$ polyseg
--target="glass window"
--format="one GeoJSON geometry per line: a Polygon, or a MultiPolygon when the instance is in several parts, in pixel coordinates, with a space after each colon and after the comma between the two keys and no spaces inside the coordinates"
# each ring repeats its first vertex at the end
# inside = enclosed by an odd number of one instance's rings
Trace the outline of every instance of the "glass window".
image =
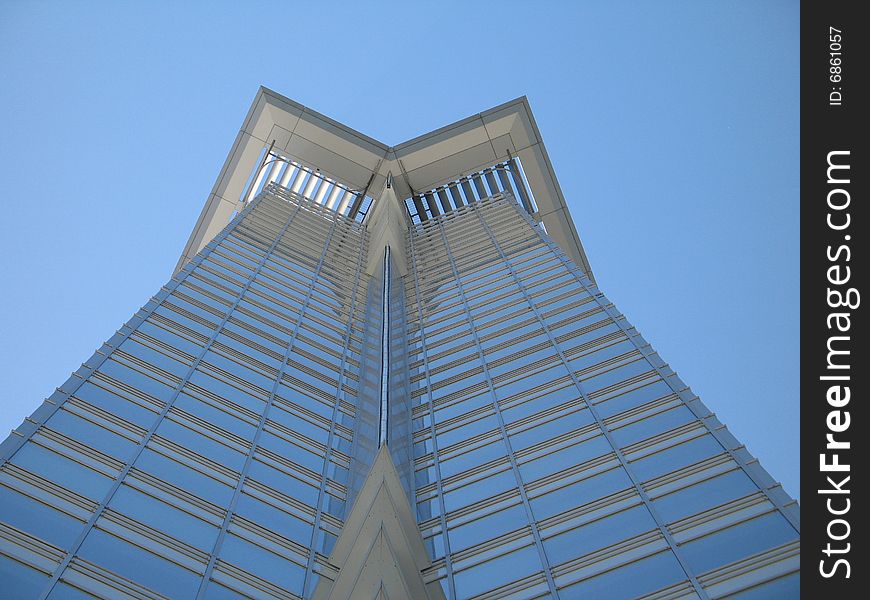
{"type": "Polygon", "coordinates": [[[0,553],[0,581],[2,581],[3,593],[7,598],[38,598],[45,588],[49,580],[47,575],[8,557],[0,553]]]}
{"type": "Polygon", "coordinates": [[[200,263],[200,269],[205,270],[220,277],[220,284],[236,289],[240,292],[245,278],[225,267],[224,263],[217,259],[217,255],[213,253],[200,263]]]}
{"type": "Polygon", "coordinates": [[[236,361],[228,358],[210,350],[205,353],[202,359],[203,362],[216,367],[244,380],[250,384],[257,386],[262,389],[267,393],[270,391],[274,383],[274,379],[236,361]]]}
{"type": "Polygon", "coordinates": [[[222,585],[217,582],[210,580],[207,584],[204,593],[205,600],[243,600],[249,598],[247,596],[237,593],[222,585]]]}
{"type": "Polygon", "coordinates": [[[257,268],[259,261],[252,260],[247,256],[237,251],[236,247],[231,241],[224,239],[219,248],[212,252],[213,254],[223,257],[232,262],[234,267],[243,269],[247,271],[252,271],[257,268]]]}
{"type": "Polygon", "coordinates": [[[564,448],[553,453],[542,456],[531,462],[518,466],[524,481],[531,481],[569,468],[583,463],[594,458],[611,452],[612,448],[602,434],[581,443],[564,448]]]}
{"type": "Polygon", "coordinates": [[[467,598],[498,586],[527,576],[533,573],[541,571],[542,567],[537,550],[534,546],[529,546],[455,574],[454,581],[457,595],[462,598],[467,598]]]}
{"type": "Polygon", "coordinates": [[[437,496],[423,500],[420,500],[418,495],[417,506],[417,521],[425,521],[432,518],[434,516],[441,514],[441,504],[437,496]]]}
{"type": "Polygon", "coordinates": [[[435,417],[436,423],[442,423],[447,420],[487,405],[492,405],[493,401],[488,389],[483,390],[458,402],[452,402],[448,404],[436,404],[435,409],[435,417]]]}
{"type": "Polygon", "coordinates": [[[324,456],[315,454],[311,451],[300,446],[284,438],[273,434],[267,431],[263,431],[259,441],[259,446],[275,453],[296,464],[301,465],[317,473],[321,472],[323,468],[324,456]]]}
{"type": "Polygon", "coordinates": [[[248,441],[252,440],[257,426],[248,421],[240,419],[221,408],[212,405],[184,393],[180,393],[175,403],[176,407],[203,419],[214,425],[234,434],[248,441]]]}
{"type": "Polygon", "coordinates": [[[234,470],[240,472],[245,461],[246,455],[212,438],[192,430],[185,426],[175,422],[169,418],[164,418],[156,430],[154,434],[172,441],[218,464],[234,470]]]}
{"type": "Polygon", "coordinates": [[[258,414],[262,412],[265,407],[265,400],[244,392],[238,388],[197,370],[190,377],[189,382],[204,388],[221,397],[240,406],[258,414]]]}
{"type": "MultiPolygon", "coordinates": [[[[431,361],[429,364],[431,376],[430,377],[430,384],[434,387],[440,387],[441,384],[451,378],[460,375],[465,378],[471,375],[482,373],[482,369],[476,366],[478,363],[478,355],[475,351],[473,354],[463,357],[455,364],[444,369],[440,369],[440,365],[435,365],[436,361],[431,361]],[[434,373],[435,367],[439,367],[438,373],[434,373]]],[[[450,358],[449,356],[444,358],[450,358]]]]}
{"type": "Polygon", "coordinates": [[[93,600],[97,596],[93,596],[63,581],[60,581],[56,583],[48,597],[48,600],[93,600]]]}
{"type": "Polygon", "coordinates": [[[339,364],[341,357],[313,343],[308,341],[304,335],[298,335],[294,343],[294,351],[299,352],[303,351],[314,355],[326,362],[333,364],[339,364]]]}
{"type": "Polygon", "coordinates": [[[506,447],[500,436],[492,443],[486,445],[473,448],[464,448],[462,453],[457,455],[452,456],[445,460],[443,456],[439,465],[442,478],[447,478],[464,471],[507,455],[506,447]]]}
{"type": "Polygon", "coordinates": [[[736,499],[758,491],[758,488],[740,468],[661,497],[653,501],[653,505],[664,520],[670,523],[710,508],[736,499]]]}
{"type": "Polygon", "coordinates": [[[723,600],[792,600],[800,598],[800,573],[796,572],[781,578],[771,581],[741,592],[723,597],[723,600]]]}
{"type": "Polygon", "coordinates": [[[312,525],[273,506],[243,493],[239,498],[235,512],[239,515],[260,524],[266,524],[272,532],[298,542],[304,546],[309,546],[311,541],[312,525]]]}
{"type": "MultiPolygon", "coordinates": [[[[272,422],[283,425],[304,436],[312,440],[325,444],[328,442],[329,432],[325,429],[323,425],[316,425],[308,420],[288,411],[289,406],[278,404],[274,404],[269,414],[269,422],[272,422]]],[[[270,426],[267,421],[267,428],[270,426]]]]}
{"type": "Polygon", "coordinates": [[[237,299],[239,290],[230,288],[217,279],[212,277],[203,269],[199,269],[191,274],[186,281],[189,285],[195,285],[200,289],[219,298],[225,305],[230,305],[237,299]]]}
{"type": "Polygon", "coordinates": [[[516,394],[523,393],[527,395],[529,391],[537,389],[565,377],[571,377],[568,371],[560,362],[559,364],[538,372],[526,377],[519,378],[515,378],[511,375],[493,380],[496,385],[496,393],[499,400],[504,400],[516,394]]]}
{"type": "Polygon", "coordinates": [[[218,506],[227,506],[233,493],[233,488],[178,462],[168,458],[147,447],[135,463],[136,467],[218,506]]]}
{"type": "Polygon", "coordinates": [[[75,397],[140,427],[147,429],[154,423],[158,415],[154,412],[134,403],[86,380],[74,393],[75,397]]]}
{"type": "Polygon", "coordinates": [[[475,519],[459,526],[448,525],[448,533],[450,542],[451,552],[455,553],[476,545],[486,540],[492,539],[501,535],[528,525],[528,519],[523,505],[517,505],[489,515],[475,519]]]}
{"type": "Polygon", "coordinates": [[[153,366],[173,374],[179,378],[184,378],[190,369],[190,364],[186,362],[182,362],[136,340],[137,339],[129,338],[119,346],[117,350],[132,355],[153,366]]]}
{"type": "Polygon", "coordinates": [[[431,561],[432,560],[436,560],[444,556],[445,552],[444,539],[440,533],[429,538],[424,538],[424,544],[431,561]]]}
{"type": "MultiPolygon", "coordinates": [[[[557,354],[556,349],[550,342],[546,332],[542,332],[538,335],[522,339],[514,338],[510,344],[491,350],[487,350],[485,354],[493,377],[496,377],[513,369],[530,364],[539,359],[557,354]],[[537,346],[542,346],[533,352],[528,351],[537,346]]],[[[525,327],[541,332],[541,325],[536,321],[525,327]]]]}
{"type": "Polygon", "coordinates": [[[650,416],[624,426],[612,430],[612,435],[619,447],[624,447],[696,420],[694,414],[685,406],[678,407],[650,416]]]}
{"type": "Polygon", "coordinates": [[[172,299],[168,299],[154,310],[154,313],[192,330],[204,336],[208,337],[212,335],[218,325],[206,319],[206,322],[183,315],[175,310],[181,310],[168,305],[172,303],[172,299]]]}
{"type": "Polygon", "coordinates": [[[559,593],[561,600],[583,600],[591,598],[633,598],[685,580],[687,577],[674,556],[669,550],[629,564],[562,589],[559,593]]]}
{"type": "MultiPolygon", "coordinates": [[[[238,314],[234,312],[232,317],[224,326],[224,332],[229,331],[251,342],[262,346],[283,356],[286,348],[283,344],[270,337],[265,337],[259,329],[247,322],[237,321],[238,314]]],[[[223,333],[223,335],[228,345],[230,337],[223,333]]]]}
{"type": "Polygon", "coordinates": [[[563,415],[526,430],[509,435],[512,448],[517,451],[556,437],[573,430],[582,428],[595,421],[588,410],[568,415],[563,415]]]}
{"type": "MultiPolygon", "coordinates": [[[[506,424],[509,424],[515,421],[546,410],[558,405],[581,397],[577,387],[571,384],[555,390],[550,390],[529,401],[521,401],[512,403],[508,406],[503,408],[502,414],[506,424]]],[[[535,393],[539,393],[543,390],[536,390],[535,393]]]]}
{"type": "Polygon", "coordinates": [[[698,575],[718,567],[772,548],[798,538],[797,532],[777,510],[770,513],[681,545],[681,549],[691,569],[698,575]]]}
{"type": "Polygon", "coordinates": [[[539,521],[572,508],[577,507],[622,490],[632,487],[632,482],[622,467],[618,467],[553,491],[531,500],[531,505],[535,518],[539,521]]]}
{"type": "Polygon", "coordinates": [[[215,526],[188,513],[171,506],[160,500],[137,490],[126,485],[122,485],[114,495],[108,506],[118,512],[202,550],[208,553],[212,551],[214,543],[217,537],[218,530],[215,526]]]}
{"type": "Polygon", "coordinates": [[[146,334],[195,357],[201,355],[203,348],[201,345],[168,330],[149,321],[145,321],[138,326],[137,331],[146,334]]]}
{"type": "Polygon", "coordinates": [[[337,383],[336,379],[330,379],[326,381],[315,375],[305,370],[297,363],[293,360],[288,360],[287,367],[282,375],[282,380],[304,389],[305,387],[310,386],[315,388],[325,396],[330,396],[334,394],[336,389],[337,383]]]}
{"type": "Polygon", "coordinates": [[[121,364],[109,358],[98,368],[98,372],[104,373],[118,381],[129,385],[165,403],[169,401],[173,394],[173,388],[166,383],[161,382],[138,371],[121,364]]]}
{"type": "Polygon", "coordinates": [[[220,553],[220,558],[257,576],[273,583],[288,591],[301,595],[304,581],[305,569],[284,557],[277,555],[233,534],[226,534],[220,553]]]}
{"type": "Polygon", "coordinates": [[[656,528],[655,522],[645,506],[639,505],[591,522],[569,531],[561,533],[543,541],[544,548],[551,564],[556,565],[567,561],[656,528]]]}
{"type": "Polygon", "coordinates": [[[330,402],[316,398],[312,398],[309,394],[305,394],[290,386],[282,382],[279,386],[274,398],[274,403],[284,410],[292,410],[295,405],[301,406],[331,421],[333,416],[335,398],[332,398],[330,402]],[[287,407],[281,406],[282,403],[286,403],[287,407]]]}
{"type": "Polygon", "coordinates": [[[494,495],[516,487],[518,483],[511,469],[497,474],[491,475],[479,481],[445,493],[444,498],[445,507],[448,512],[467,506],[494,495]]]}
{"type": "Polygon", "coordinates": [[[268,486],[277,491],[288,495],[311,506],[315,506],[320,490],[272,467],[265,464],[258,460],[254,460],[250,465],[249,475],[252,479],[268,486]]]}
{"type": "MultiPolygon", "coordinates": [[[[610,342],[605,344],[604,347],[599,347],[593,351],[582,354],[569,360],[570,367],[576,371],[588,368],[615,357],[636,350],[635,345],[630,341],[623,338],[622,341],[617,340],[617,343],[610,342]]],[[[601,334],[601,330],[597,330],[597,335],[601,334]]],[[[579,340],[572,340],[573,343],[579,340]]],[[[646,369],[650,368],[647,364],[646,369]]]]}
{"type": "Polygon", "coordinates": [[[295,319],[302,310],[302,303],[298,300],[286,296],[277,294],[273,291],[267,290],[260,291],[256,290],[250,290],[247,299],[248,301],[281,314],[290,316],[295,319]]]}
{"type": "MultiPolygon", "coordinates": [[[[226,307],[217,308],[212,306],[208,303],[202,303],[190,295],[186,294],[184,290],[176,289],[169,298],[165,301],[191,313],[203,321],[212,325],[212,328],[216,328],[218,323],[223,319],[226,307]]],[[[191,292],[191,290],[186,290],[186,292],[191,292]]]]}
{"type": "Polygon", "coordinates": [[[56,484],[96,501],[101,501],[112,485],[113,479],[106,476],[43,447],[31,441],[23,446],[13,455],[11,462],[56,484]]]}
{"type": "Polygon", "coordinates": [[[584,390],[587,394],[591,394],[598,390],[651,370],[652,368],[649,362],[642,358],[638,358],[632,362],[611,370],[583,379],[581,384],[584,390]]]}
{"type": "Polygon", "coordinates": [[[498,420],[493,413],[482,418],[478,418],[457,428],[444,432],[439,432],[437,436],[437,441],[439,448],[446,448],[452,445],[495,429],[499,427],[498,420]]]}
{"type": "Polygon", "coordinates": [[[98,529],[92,529],[88,534],[77,554],[115,573],[173,598],[194,598],[197,592],[201,576],[141,548],[98,529]]]}
{"type": "Polygon", "coordinates": [[[79,417],[62,408],[54,413],[46,422],[46,426],[103,453],[125,462],[131,457],[138,444],[89,421],[79,417]]]}
{"type": "Polygon", "coordinates": [[[643,387],[637,388],[621,395],[610,398],[596,403],[597,409],[602,418],[607,418],[614,415],[639,406],[648,402],[654,399],[661,398],[673,393],[673,389],[664,381],[659,379],[643,387]]]}
{"type": "Polygon", "coordinates": [[[68,549],[83,529],[84,523],[75,518],[32,498],[4,486],[0,484],[0,520],[62,549],[68,549]]]}
{"type": "Polygon", "coordinates": [[[222,354],[231,355],[235,352],[240,353],[253,364],[262,363],[258,368],[264,370],[272,368],[276,374],[283,361],[283,357],[277,357],[270,352],[267,352],[268,349],[254,342],[247,340],[243,342],[222,332],[217,338],[212,347],[216,350],[219,350],[222,354]]]}
{"type": "Polygon", "coordinates": [[[631,462],[631,467],[642,481],[646,481],[689,465],[723,452],[723,448],[711,434],[705,434],[699,437],[637,460],[631,462]]]}

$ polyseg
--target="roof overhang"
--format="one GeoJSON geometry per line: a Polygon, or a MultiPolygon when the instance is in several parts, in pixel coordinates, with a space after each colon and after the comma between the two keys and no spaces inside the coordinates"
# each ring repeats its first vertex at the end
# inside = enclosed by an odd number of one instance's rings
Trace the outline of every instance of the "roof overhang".
{"type": "Polygon", "coordinates": [[[551,238],[591,277],[591,270],[526,97],[521,97],[392,147],[363,134],[262,86],[258,92],[181,256],[176,271],[182,267],[217,234],[244,205],[252,175],[260,165],[264,149],[269,148],[355,190],[363,190],[377,202],[391,173],[395,195],[400,199],[435,188],[514,157],[519,159],[537,208],[533,219],[543,223],[551,238]]]}

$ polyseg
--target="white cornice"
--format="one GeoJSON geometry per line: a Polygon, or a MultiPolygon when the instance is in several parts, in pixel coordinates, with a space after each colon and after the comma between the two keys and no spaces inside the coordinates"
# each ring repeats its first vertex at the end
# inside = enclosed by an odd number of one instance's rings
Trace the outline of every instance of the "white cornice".
{"type": "Polygon", "coordinates": [[[544,223],[549,235],[588,276],[591,270],[526,97],[521,97],[394,146],[387,145],[262,86],[255,98],[176,267],[176,272],[211,240],[243,205],[246,186],[264,148],[269,147],[355,190],[365,190],[377,202],[385,185],[388,174],[393,173],[393,192],[400,200],[418,192],[429,190],[513,157],[519,158],[538,209],[535,219],[544,223]]]}

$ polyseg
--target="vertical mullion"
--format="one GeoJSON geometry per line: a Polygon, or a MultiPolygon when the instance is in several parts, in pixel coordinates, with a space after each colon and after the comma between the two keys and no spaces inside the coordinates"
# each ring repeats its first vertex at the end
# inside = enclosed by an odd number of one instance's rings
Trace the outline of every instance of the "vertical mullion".
{"type": "Polygon", "coordinates": [[[365,196],[364,192],[359,192],[355,197],[347,216],[352,219],[355,219],[359,211],[365,196]]]}
{"type": "Polygon", "coordinates": [[[528,213],[531,214],[535,212],[530,200],[530,198],[524,182],[523,176],[518,163],[515,158],[511,157],[508,163],[510,171],[511,177],[514,181],[522,204],[528,213]]]}
{"type": "Polygon", "coordinates": [[[493,174],[493,169],[486,169],[484,172],[485,179],[490,189],[490,196],[494,196],[501,191],[499,187],[493,174]]]}
{"type": "Polygon", "coordinates": [[[452,208],[451,206],[445,189],[437,189],[436,194],[442,210],[445,214],[451,212],[452,208]]]}
{"type": "Polygon", "coordinates": [[[436,217],[440,215],[434,196],[431,191],[424,194],[426,201],[427,205],[431,214],[436,217]]]}
{"type": "Polygon", "coordinates": [[[511,195],[515,195],[508,176],[505,165],[501,165],[496,169],[497,175],[502,187],[502,191],[510,193],[511,195]]]}
{"type": "Polygon", "coordinates": [[[472,187],[467,178],[464,178],[460,183],[461,188],[465,195],[466,199],[466,203],[470,205],[474,203],[476,199],[472,187]]]}
{"type": "Polygon", "coordinates": [[[481,173],[476,173],[472,175],[472,181],[478,196],[478,200],[482,200],[490,195],[487,193],[481,178],[481,173]]]}
{"type": "Polygon", "coordinates": [[[425,222],[428,218],[428,216],[423,205],[421,196],[417,195],[412,195],[413,201],[417,215],[421,222],[425,222]]]}
{"type": "Polygon", "coordinates": [[[460,191],[456,183],[452,183],[448,188],[454,204],[456,208],[461,208],[464,204],[460,191]]]}

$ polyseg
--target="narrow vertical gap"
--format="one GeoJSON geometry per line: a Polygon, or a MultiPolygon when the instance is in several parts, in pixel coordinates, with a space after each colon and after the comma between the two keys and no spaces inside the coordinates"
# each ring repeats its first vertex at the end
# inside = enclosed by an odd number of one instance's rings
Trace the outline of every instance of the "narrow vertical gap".
{"type": "Polygon", "coordinates": [[[390,341],[389,337],[390,325],[390,247],[386,245],[384,255],[383,278],[382,313],[381,360],[380,418],[379,435],[379,448],[387,443],[388,439],[387,431],[388,425],[389,401],[389,383],[390,341]]]}

